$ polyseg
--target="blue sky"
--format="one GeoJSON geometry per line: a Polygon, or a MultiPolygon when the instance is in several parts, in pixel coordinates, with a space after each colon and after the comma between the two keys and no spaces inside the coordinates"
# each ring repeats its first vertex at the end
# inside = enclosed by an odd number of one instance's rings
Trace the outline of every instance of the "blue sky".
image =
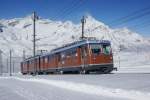
{"type": "MultiPolygon", "coordinates": [[[[150,0],[0,0],[0,19],[5,18],[9,19],[10,18],[23,17],[30,14],[34,11],[35,11],[39,14],[38,15],[44,18],[49,18],[55,20],[71,20],[76,23],[79,23],[80,21],[81,16],[86,15],[84,14],[89,14],[96,18],[96,19],[101,21],[113,28],[122,27],[127,27],[133,30],[134,31],[141,33],[141,35],[150,37],[150,13],[148,16],[148,14],[140,18],[124,23],[116,23],[120,20],[118,19],[121,18],[134,12],[139,10],[150,6],[150,0]]],[[[149,9],[150,12],[150,7],[149,9]]]]}

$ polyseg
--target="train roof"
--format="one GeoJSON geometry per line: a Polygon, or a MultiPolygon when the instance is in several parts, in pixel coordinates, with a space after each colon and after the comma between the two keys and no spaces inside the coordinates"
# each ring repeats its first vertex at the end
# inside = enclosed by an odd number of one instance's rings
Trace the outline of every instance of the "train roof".
{"type": "Polygon", "coordinates": [[[34,56],[27,58],[23,61],[21,62],[25,62],[30,60],[34,60],[36,58],[40,57],[40,55],[35,55],[37,56],[33,57],[34,56]]]}
{"type": "Polygon", "coordinates": [[[82,40],[71,43],[58,48],[52,50],[52,53],[55,53],[63,51],[69,49],[78,47],[82,45],[89,44],[98,44],[96,43],[101,44],[110,44],[110,41],[106,40],[94,40],[96,39],[92,40],[86,39],[84,40],[82,40]]]}
{"type": "MultiPolygon", "coordinates": [[[[37,59],[40,55],[41,57],[44,56],[57,53],[70,49],[78,47],[82,45],[89,44],[110,44],[110,41],[106,40],[102,40],[92,39],[83,39],[85,40],[81,40],[68,44],[61,47],[59,47],[55,49],[54,48],[51,52],[39,55],[36,55],[35,59],[36,57],[37,59]]],[[[34,59],[34,58],[35,57],[31,57],[24,60],[25,61],[26,61],[34,59]]]]}
{"type": "Polygon", "coordinates": [[[68,44],[61,47],[59,47],[55,49],[54,48],[51,52],[44,54],[40,55],[42,56],[46,56],[46,55],[58,53],[66,50],[78,47],[82,45],[89,44],[111,44],[110,41],[106,40],[102,40],[92,39],[83,39],[85,40],[81,40],[68,44]]]}

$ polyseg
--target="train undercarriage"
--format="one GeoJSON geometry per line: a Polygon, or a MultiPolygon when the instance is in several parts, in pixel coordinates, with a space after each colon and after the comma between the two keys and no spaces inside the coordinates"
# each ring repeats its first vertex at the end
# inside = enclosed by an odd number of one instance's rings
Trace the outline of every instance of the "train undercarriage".
{"type": "Polygon", "coordinates": [[[112,64],[92,64],[88,65],[81,66],[67,67],[61,67],[50,69],[38,71],[35,71],[35,73],[32,71],[31,73],[30,71],[22,74],[26,75],[24,74],[28,74],[32,75],[36,73],[36,74],[41,75],[56,74],[89,74],[93,73],[100,74],[109,74],[114,70],[118,70],[112,66],[114,65],[112,64]]]}

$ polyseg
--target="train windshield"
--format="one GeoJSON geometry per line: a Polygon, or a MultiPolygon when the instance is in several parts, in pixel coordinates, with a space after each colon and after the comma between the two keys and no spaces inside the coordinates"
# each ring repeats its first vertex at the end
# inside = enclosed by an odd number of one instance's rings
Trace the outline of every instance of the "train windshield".
{"type": "Polygon", "coordinates": [[[92,53],[94,54],[98,54],[102,53],[107,55],[111,53],[111,49],[110,44],[92,44],[90,45],[92,53]]]}
{"type": "Polygon", "coordinates": [[[92,44],[90,45],[92,53],[95,54],[100,54],[101,52],[101,45],[99,44],[92,44]]]}
{"type": "Polygon", "coordinates": [[[111,54],[111,49],[110,45],[106,44],[108,45],[102,45],[102,49],[104,50],[102,50],[104,54],[109,55],[107,54],[111,54]]]}

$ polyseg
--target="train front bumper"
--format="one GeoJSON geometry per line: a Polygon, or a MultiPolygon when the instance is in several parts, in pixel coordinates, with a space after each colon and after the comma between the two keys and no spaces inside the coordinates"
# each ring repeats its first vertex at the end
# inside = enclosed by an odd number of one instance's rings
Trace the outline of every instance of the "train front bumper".
{"type": "Polygon", "coordinates": [[[83,66],[84,70],[89,71],[106,71],[106,69],[109,73],[110,72],[115,69],[113,63],[108,63],[106,64],[91,64],[83,66]]]}

